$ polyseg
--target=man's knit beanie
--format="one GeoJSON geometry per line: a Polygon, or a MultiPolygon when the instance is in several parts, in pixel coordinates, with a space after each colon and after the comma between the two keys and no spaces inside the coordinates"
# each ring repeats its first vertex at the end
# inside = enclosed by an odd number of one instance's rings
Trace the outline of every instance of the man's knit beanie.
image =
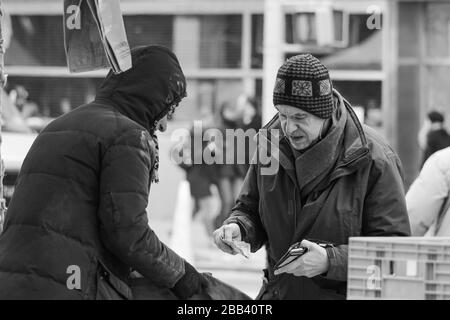
{"type": "Polygon", "coordinates": [[[331,117],[333,110],[332,83],[327,68],[316,58],[309,54],[302,54],[290,58],[279,68],[274,89],[273,100],[274,105],[283,104],[299,108],[318,117],[325,119],[331,117]]]}

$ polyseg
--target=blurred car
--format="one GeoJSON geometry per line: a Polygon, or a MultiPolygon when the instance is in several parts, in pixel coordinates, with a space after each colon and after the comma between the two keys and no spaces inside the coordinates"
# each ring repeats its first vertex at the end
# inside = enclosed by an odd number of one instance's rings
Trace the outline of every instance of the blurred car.
{"type": "Polygon", "coordinates": [[[1,137],[1,158],[5,167],[5,173],[3,181],[3,195],[6,201],[7,206],[13,194],[18,175],[23,162],[27,154],[37,135],[35,131],[29,127],[16,107],[9,98],[7,94],[2,90],[2,97],[1,101],[2,105],[2,118],[1,124],[2,128],[1,137]]]}

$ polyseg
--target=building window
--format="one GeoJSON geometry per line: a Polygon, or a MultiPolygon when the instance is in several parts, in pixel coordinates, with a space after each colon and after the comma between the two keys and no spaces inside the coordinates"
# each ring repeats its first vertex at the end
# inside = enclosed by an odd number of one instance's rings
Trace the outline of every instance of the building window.
{"type": "Polygon", "coordinates": [[[28,91],[29,95],[28,100],[37,104],[40,117],[43,116],[55,117],[59,116],[65,112],[87,102],[92,101],[95,97],[95,93],[100,84],[103,79],[91,78],[68,78],[46,77],[28,77],[12,76],[8,78],[8,91],[19,85],[24,87],[28,91]]]}
{"type": "MultiPolygon", "coordinates": [[[[368,29],[366,23],[370,15],[362,14],[349,14],[348,19],[344,19],[344,15],[338,11],[334,13],[336,23],[333,29],[335,36],[336,46],[319,45],[317,37],[318,29],[322,26],[316,23],[313,13],[305,13],[296,18],[291,14],[286,15],[286,43],[290,44],[301,43],[305,46],[306,50],[321,60],[329,69],[340,70],[381,70],[382,63],[381,59],[382,37],[380,30],[374,29],[368,29]],[[348,41],[344,41],[343,37],[344,33],[343,29],[348,25],[348,41]],[[341,46],[345,43],[345,47],[341,46]]],[[[303,52],[289,52],[284,56],[287,58],[303,52]]]]}
{"type": "MultiPolygon", "coordinates": [[[[62,24],[63,20],[61,16],[41,16],[12,16],[11,20],[13,33],[10,46],[7,50],[5,57],[5,65],[38,66],[66,66],[66,59],[64,47],[63,25],[62,24]]],[[[173,20],[173,16],[167,15],[158,16],[152,15],[139,15],[137,16],[124,16],[124,20],[125,28],[130,47],[154,44],[162,45],[172,49],[173,20]]]]}
{"type": "Polygon", "coordinates": [[[200,16],[200,68],[241,68],[242,35],[242,15],[219,15],[213,16],[210,15],[206,16],[200,16]]]}
{"type": "MultiPolygon", "coordinates": [[[[368,39],[379,31],[376,29],[369,29],[367,26],[367,21],[371,16],[367,14],[349,14],[349,46],[357,45],[363,42],[368,39]]],[[[381,47],[379,47],[379,52],[381,55],[381,47]]],[[[380,19],[382,20],[382,16],[380,13],[380,19]]],[[[382,21],[380,23],[382,26],[382,21]]]]}
{"type": "Polygon", "coordinates": [[[10,45],[5,54],[5,65],[36,66],[66,66],[66,59],[64,47],[63,26],[62,24],[63,20],[61,16],[11,16],[12,34],[10,45]]]}
{"type": "Polygon", "coordinates": [[[253,14],[252,17],[252,32],[251,30],[252,35],[251,58],[251,67],[256,68],[263,69],[263,42],[264,20],[264,16],[261,14],[253,14]]]}
{"type": "Polygon", "coordinates": [[[130,48],[146,45],[162,45],[172,50],[173,43],[172,39],[173,35],[173,26],[174,16],[170,15],[135,15],[131,16],[124,16],[124,23],[130,48]]]}
{"type": "Polygon", "coordinates": [[[450,3],[428,3],[426,7],[425,18],[426,45],[425,45],[427,57],[434,58],[450,58],[450,3]]]}
{"type": "Polygon", "coordinates": [[[317,42],[316,17],[314,12],[303,12],[295,14],[285,14],[285,37],[286,43],[316,44],[317,42]]]}
{"type": "Polygon", "coordinates": [[[354,107],[361,107],[364,111],[364,122],[370,126],[381,131],[383,123],[382,122],[382,110],[381,106],[382,90],[382,81],[344,81],[334,80],[333,85],[350,103],[354,107]]]}

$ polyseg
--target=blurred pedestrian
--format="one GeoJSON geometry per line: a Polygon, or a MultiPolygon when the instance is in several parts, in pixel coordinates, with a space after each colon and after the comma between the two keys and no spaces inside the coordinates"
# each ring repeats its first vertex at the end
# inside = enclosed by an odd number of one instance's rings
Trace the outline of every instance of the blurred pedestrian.
{"type": "Polygon", "coordinates": [[[192,266],[162,243],[148,224],[147,211],[150,184],[158,181],[158,146],[155,132],[166,130],[167,118],[186,94],[186,81],[176,56],[168,49],[156,45],[132,49],[133,68],[117,75],[110,71],[97,93],[95,101],[72,110],[49,124],[37,138],[24,162],[18,178],[18,183],[6,215],[4,230],[0,237],[0,299],[131,299],[130,274],[134,270],[164,290],[171,289],[178,298],[186,299],[203,290],[205,279],[192,266]]]}
{"type": "Polygon", "coordinates": [[[427,114],[427,118],[425,121],[423,126],[420,131],[418,136],[419,144],[423,152],[422,163],[421,167],[428,158],[432,154],[437,151],[450,146],[450,136],[444,127],[444,118],[443,114],[437,111],[432,111],[427,114]]]}
{"type": "Polygon", "coordinates": [[[60,100],[59,107],[60,115],[70,112],[72,110],[72,106],[69,98],[64,98],[60,100]]]}
{"type": "Polygon", "coordinates": [[[237,166],[239,170],[240,176],[244,179],[250,166],[251,158],[255,150],[251,147],[255,145],[255,142],[253,141],[254,137],[261,127],[262,123],[262,119],[257,104],[256,99],[243,94],[238,98],[237,103],[238,107],[241,111],[241,118],[237,125],[237,129],[242,129],[246,134],[245,145],[241,146],[235,146],[238,148],[238,152],[240,151],[244,153],[245,155],[243,164],[238,163],[237,166]],[[239,150],[240,147],[244,150],[239,150]]]}
{"type": "Polygon", "coordinates": [[[227,130],[233,132],[238,128],[239,121],[241,120],[242,113],[237,108],[236,104],[227,101],[222,104],[220,111],[220,118],[219,129],[221,130],[224,141],[223,141],[222,145],[214,151],[220,154],[216,157],[221,157],[223,164],[217,165],[218,171],[218,191],[221,201],[220,211],[215,220],[215,229],[221,226],[230,213],[234,200],[238,193],[243,181],[239,166],[237,163],[237,153],[236,140],[235,138],[232,146],[230,139],[226,139],[227,134],[227,130]],[[233,162],[231,163],[227,163],[227,158],[231,153],[233,162]]]}
{"type": "MultiPolygon", "coordinates": [[[[272,160],[279,159],[279,168],[273,172],[264,171],[267,167],[260,162],[251,165],[231,215],[220,229],[214,232],[215,243],[222,251],[237,254],[225,241],[242,240],[250,244],[253,253],[266,244],[268,268],[264,272],[266,278],[257,299],[345,299],[347,283],[348,239],[353,236],[409,236],[410,230],[404,196],[401,163],[394,151],[374,130],[360,123],[351,106],[332,86],[328,71],[320,61],[309,54],[293,56],[285,62],[278,71],[273,97],[273,101],[278,113],[264,128],[282,132],[277,136],[260,131],[258,142],[268,138],[278,149],[272,148],[272,160]],[[276,270],[275,265],[291,245],[298,242],[308,250],[303,256],[276,270]],[[320,246],[317,241],[329,245],[320,246]]],[[[259,143],[258,150],[264,148],[264,144],[259,143]]]]}
{"type": "Polygon", "coordinates": [[[209,140],[205,135],[207,130],[213,127],[213,122],[210,123],[206,118],[201,122],[202,126],[201,130],[196,130],[193,124],[189,132],[189,136],[184,139],[186,139],[183,147],[183,161],[179,164],[181,168],[185,170],[186,174],[186,179],[189,183],[191,196],[194,201],[193,217],[199,217],[204,225],[207,235],[211,237],[215,228],[214,221],[215,216],[213,210],[214,199],[211,190],[212,185],[218,184],[218,172],[215,164],[205,164],[203,157],[205,149],[210,147],[208,142],[209,140]],[[196,141],[201,141],[200,148],[196,148],[196,141]],[[196,159],[201,159],[201,163],[196,163],[196,159]],[[188,156],[184,154],[186,152],[188,156]]]}
{"type": "Polygon", "coordinates": [[[20,112],[23,118],[26,119],[30,117],[34,117],[39,115],[39,109],[36,103],[28,100],[29,94],[27,90],[26,90],[24,86],[19,85],[16,86],[10,91],[9,96],[20,112]]]}
{"type": "Polygon", "coordinates": [[[406,195],[406,200],[411,226],[412,236],[450,236],[450,165],[450,146],[432,154],[426,161],[419,175],[410,187],[406,195]]]}

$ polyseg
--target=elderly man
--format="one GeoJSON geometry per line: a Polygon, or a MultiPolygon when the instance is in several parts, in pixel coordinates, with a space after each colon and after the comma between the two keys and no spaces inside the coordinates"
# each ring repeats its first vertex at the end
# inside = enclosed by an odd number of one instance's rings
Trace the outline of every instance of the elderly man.
{"type": "Polygon", "coordinates": [[[328,71],[316,57],[306,54],[292,57],[283,64],[278,72],[272,101],[279,113],[264,127],[270,130],[281,129],[281,135],[267,135],[267,139],[277,139],[278,148],[279,169],[271,175],[262,171],[264,164],[252,163],[231,215],[214,234],[215,242],[220,249],[231,254],[237,253],[226,242],[236,240],[249,242],[253,253],[266,244],[268,257],[265,281],[258,298],[263,299],[343,299],[346,295],[348,240],[350,236],[409,236],[410,229],[404,196],[404,189],[400,161],[389,145],[371,129],[361,124],[349,104],[332,86],[328,71]],[[281,268],[274,270],[275,265],[291,245],[298,242],[308,250],[304,255],[281,268]]]}
{"type": "Polygon", "coordinates": [[[0,299],[132,299],[130,275],[135,270],[164,292],[171,290],[178,298],[185,299],[202,292],[206,282],[204,276],[160,241],[148,224],[147,213],[148,198],[151,183],[158,180],[158,148],[155,133],[166,129],[166,119],[186,94],[186,81],[176,56],[168,49],[156,45],[132,50],[133,68],[116,76],[111,71],[103,82],[94,101],[79,107],[55,120],[42,131],[31,148],[23,164],[16,189],[6,216],[4,230],[0,237],[0,299]]]}

